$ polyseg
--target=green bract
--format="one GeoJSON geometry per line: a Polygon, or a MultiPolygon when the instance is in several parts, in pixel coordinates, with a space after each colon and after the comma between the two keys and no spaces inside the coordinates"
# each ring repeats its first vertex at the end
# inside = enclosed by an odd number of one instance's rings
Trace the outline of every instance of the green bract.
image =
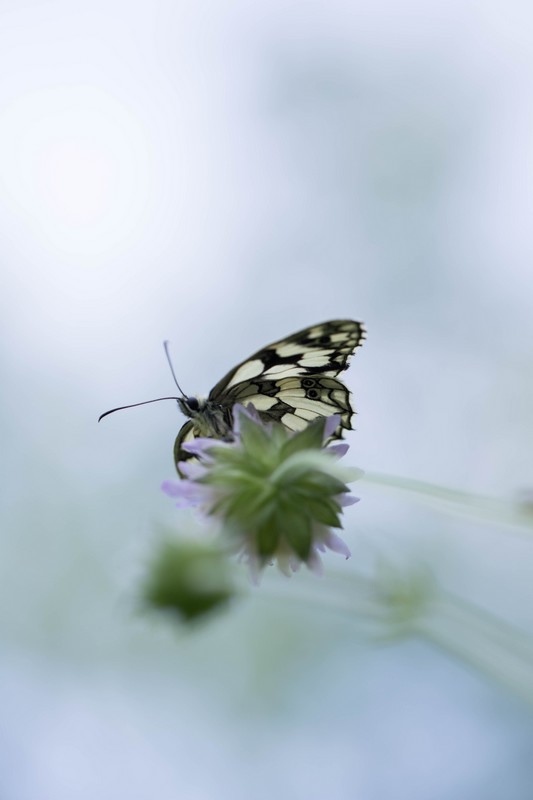
{"type": "Polygon", "coordinates": [[[307,563],[316,558],[314,546],[323,549],[328,545],[329,528],[341,528],[342,498],[350,492],[346,481],[354,480],[362,472],[341,467],[330,452],[323,445],[327,420],[319,417],[300,432],[292,433],[279,423],[266,425],[242,411],[239,417],[239,441],[233,445],[214,443],[205,450],[209,463],[203,475],[195,480],[211,490],[206,496],[210,500],[203,505],[207,513],[223,520],[226,530],[241,543],[245,540],[243,550],[261,567],[277,558],[307,563]]]}

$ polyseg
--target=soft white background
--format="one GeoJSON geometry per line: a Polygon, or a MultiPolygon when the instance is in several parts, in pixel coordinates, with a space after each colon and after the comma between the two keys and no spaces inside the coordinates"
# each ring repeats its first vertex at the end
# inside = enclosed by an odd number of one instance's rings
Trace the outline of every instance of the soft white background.
{"type": "MultiPolygon", "coordinates": [[[[507,497],[533,485],[533,291],[531,218],[533,175],[533,15],[528,3],[383,0],[374,3],[330,2],[28,2],[0,0],[0,185],[2,480],[0,584],[0,796],[2,800],[279,798],[393,800],[528,800],[531,796],[531,714],[515,697],[439,652],[411,643],[375,649],[360,645],[347,619],[279,601],[266,591],[191,637],[135,615],[135,590],[153,532],[170,508],[158,485],[173,474],[172,443],[181,421],[172,402],[131,410],[95,424],[102,410],[174,392],[160,342],[170,338],[176,371],[186,392],[205,392],[234,364],[268,342],[325,318],[348,317],[365,320],[369,338],[346,377],[359,411],[349,459],[357,465],[507,497]]],[[[522,626],[531,622],[531,544],[497,530],[450,520],[361,486],[362,503],[349,511],[346,535],[355,557],[346,565],[333,555],[327,563],[348,571],[374,549],[425,563],[451,587],[522,626]]]]}

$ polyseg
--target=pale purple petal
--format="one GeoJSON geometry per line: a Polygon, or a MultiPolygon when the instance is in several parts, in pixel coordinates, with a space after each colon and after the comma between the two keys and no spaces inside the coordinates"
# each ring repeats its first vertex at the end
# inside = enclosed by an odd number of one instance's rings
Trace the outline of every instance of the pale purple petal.
{"type": "Polygon", "coordinates": [[[319,577],[322,577],[323,573],[323,563],[320,557],[316,551],[311,551],[311,552],[307,561],[306,564],[309,570],[319,577]]]}
{"type": "Polygon", "coordinates": [[[199,483],[184,479],[178,482],[172,481],[165,481],[161,486],[162,490],[169,496],[177,500],[176,506],[180,508],[192,506],[197,506],[209,501],[211,498],[212,493],[208,487],[199,483]]]}
{"type": "Polygon", "coordinates": [[[328,548],[334,552],[344,555],[346,559],[350,558],[351,553],[348,547],[344,541],[338,536],[330,530],[329,530],[324,542],[328,548]]]}
{"type": "Polygon", "coordinates": [[[278,556],[277,559],[277,566],[281,573],[287,577],[291,577],[292,572],[294,571],[290,562],[285,558],[278,556]]]}
{"type": "Polygon", "coordinates": [[[215,446],[223,446],[229,444],[220,440],[207,437],[196,437],[193,441],[187,442],[182,445],[182,449],[185,451],[203,459],[209,459],[211,458],[208,451],[215,446]]]}
{"type": "Polygon", "coordinates": [[[178,464],[179,472],[183,475],[188,479],[193,480],[203,477],[206,471],[205,467],[197,461],[180,461],[178,464]]]}
{"type": "Polygon", "coordinates": [[[207,487],[184,479],[181,484],[181,491],[178,497],[177,507],[197,506],[210,499],[210,493],[207,487]]]}
{"type": "Polygon", "coordinates": [[[248,568],[248,570],[250,581],[254,586],[259,586],[261,574],[261,565],[255,553],[249,551],[244,544],[244,546],[238,556],[238,561],[245,563],[248,568]]]}
{"type": "Polygon", "coordinates": [[[361,500],[359,498],[347,493],[343,493],[343,494],[336,496],[335,501],[342,507],[347,507],[355,504],[361,500]]]}
{"type": "Polygon", "coordinates": [[[171,497],[176,497],[180,495],[180,484],[178,481],[170,480],[166,480],[161,484],[161,488],[164,493],[171,497]]]}
{"type": "Polygon", "coordinates": [[[324,440],[327,440],[336,430],[341,422],[341,417],[338,413],[333,415],[329,416],[326,420],[324,428],[324,440]]]}
{"type": "Polygon", "coordinates": [[[341,458],[348,452],[349,448],[349,444],[345,442],[341,442],[334,444],[330,445],[326,448],[326,452],[332,455],[337,458],[341,458]]]}
{"type": "Polygon", "coordinates": [[[196,508],[200,505],[200,502],[193,499],[187,499],[184,497],[177,500],[174,505],[177,509],[196,508]]]}
{"type": "Polygon", "coordinates": [[[248,403],[246,407],[240,403],[236,403],[233,408],[233,418],[234,420],[233,431],[236,437],[240,438],[240,417],[242,414],[258,424],[264,425],[257,411],[252,403],[248,403]]]}

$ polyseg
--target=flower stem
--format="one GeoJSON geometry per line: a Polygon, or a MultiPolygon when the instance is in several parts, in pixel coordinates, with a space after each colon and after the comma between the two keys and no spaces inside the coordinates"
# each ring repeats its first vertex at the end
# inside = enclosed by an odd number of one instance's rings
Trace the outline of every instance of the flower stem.
{"type": "Polygon", "coordinates": [[[365,472],[361,480],[365,482],[379,487],[395,489],[410,492],[422,501],[436,502],[441,508],[449,513],[465,516],[497,524],[508,525],[522,529],[518,534],[530,538],[533,532],[533,513],[530,505],[497,499],[449,488],[419,480],[373,472],[365,472]]]}
{"type": "Polygon", "coordinates": [[[394,604],[390,605],[380,586],[376,587],[368,575],[351,574],[351,580],[339,588],[339,583],[323,583],[303,593],[301,584],[297,592],[272,586],[265,592],[265,585],[257,596],[268,600],[277,599],[293,609],[298,603],[304,608],[345,616],[355,625],[356,634],[370,643],[390,643],[406,637],[414,637],[424,640],[449,654],[459,661],[501,684],[533,706],[533,639],[532,635],[465,600],[434,585],[426,607],[415,608],[411,623],[394,604]]]}
{"type": "Polygon", "coordinates": [[[448,592],[439,591],[432,604],[430,614],[415,627],[419,635],[490,677],[495,679],[533,705],[533,635],[448,592]]]}

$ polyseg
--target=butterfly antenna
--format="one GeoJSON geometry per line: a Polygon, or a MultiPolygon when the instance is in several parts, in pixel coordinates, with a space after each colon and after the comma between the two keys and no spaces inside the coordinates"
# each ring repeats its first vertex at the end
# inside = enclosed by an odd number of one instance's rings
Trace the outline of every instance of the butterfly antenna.
{"type": "Polygon", "coordinates": [[[114,408],[100,415],[97,422],[100,422],[104,417],[117,411],[126,409],[164,400],[177,400],[182,399],[175,397],[163,397],[148,401],[144,401],[139,403],[127,405],[125,406],[114,408]]]}
{"type": "Polygon", "coordinates": [[[184,393],[179,384],[175,374],[169,351],[169,340],[164,340],[163,345],[168,363],[174,380],[177,387],[181,393],[184,398],[186,397],[185,393],[184,393]]]}

